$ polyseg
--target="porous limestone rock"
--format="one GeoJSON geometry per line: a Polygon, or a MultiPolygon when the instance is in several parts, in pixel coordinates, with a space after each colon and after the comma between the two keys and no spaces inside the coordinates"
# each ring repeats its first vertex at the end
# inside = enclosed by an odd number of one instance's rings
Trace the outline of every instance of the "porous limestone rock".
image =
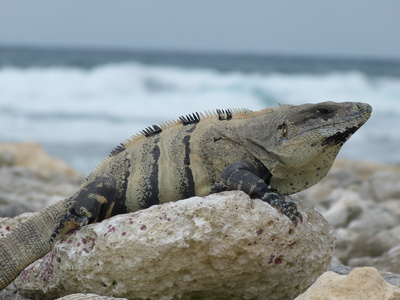
{"type": "Polygon", "coordinates": [[[57,243],[53,251],[24,270],[15,282],[21,293],[26,297],[40,299],[50,299],[74,293],[95,293],[100,295],[138,299],[292,299],[305,290],[328,268],[333,254],[334,238],[330,226],[321,215],[308,204],[296,198],[289,198],[297,203],[305,221],[296,227],[289,219],[261,200],[251,200],[244,192],[232,191],[203,197],[196,197],[153,207],[134,213],[116,216],[100,223],[86,226],[68,235],[57,243]]]}
{"type": "Polygon", "coordinates": [[[59,300],[128,300],[125,298],[118,298],[106,296],[101,296],[94,294],[84,294],[80,293],[78,294],[73,294],[56,299],[59,300]]]}
{"type": "MultiPolygon", "coordinates": [[[[333,257],[331,264],[330,271],[332,271],[340,275],[348,275],[351,271],[355,269],[354,267],[346,266],[342,264],[341,263],[336,257],[333,257]]],[[[391,272],[382,271],[382,270],[378,268],[380,274],[385,281],[390,284],[396,286],[400,288],[400,274],[395,273],[391,272]]]]}
{"type": "Polygon", "coordinates": [[[353,270],[347,275],[339,275],[330,271],[325,273],[304,293],[296,298],[295,300],[305,300],[338,299],[354,300],[367,299],[392,300],[396,300],[400,299],[400,288],[392,285],[386,282],[375,268],[369,267],[362,268],[357,268],[353,270]]]}

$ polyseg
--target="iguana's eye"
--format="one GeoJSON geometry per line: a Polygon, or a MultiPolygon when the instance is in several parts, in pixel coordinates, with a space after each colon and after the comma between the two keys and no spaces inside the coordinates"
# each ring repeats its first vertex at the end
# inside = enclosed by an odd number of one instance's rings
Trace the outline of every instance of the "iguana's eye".
{"type": "Polygon", "coordinates": [[[282,130],[282,136],[284,137],[288,137],[288,127],[286,123],[282,123],[284,124],[277,126],[279,127],[277,128],[282,130]]]}

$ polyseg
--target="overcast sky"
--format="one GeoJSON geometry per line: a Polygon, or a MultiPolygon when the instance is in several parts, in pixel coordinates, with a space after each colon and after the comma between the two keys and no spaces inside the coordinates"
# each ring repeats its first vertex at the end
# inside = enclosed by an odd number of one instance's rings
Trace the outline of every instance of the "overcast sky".
{"type": "Polygon", "coordinates": [[[400,58],[400,0],[339,0],[335,1],[305,0],[299,1],[219,0],[145,0],[141,1],[127,0],[112,1],[96,0],[71,0],[65,1],[43,0],[28,1],[14,0],[10,1],[0,0],[0,45],[19,45],[120,48],[139,49],[156,49],[246,53],[273,53],[310,55],[400,58]]]}

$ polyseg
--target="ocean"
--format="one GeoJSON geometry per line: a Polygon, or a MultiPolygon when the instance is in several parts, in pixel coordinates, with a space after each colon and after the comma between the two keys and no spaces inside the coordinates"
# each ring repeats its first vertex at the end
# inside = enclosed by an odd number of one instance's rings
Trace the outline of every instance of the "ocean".
{"type": "Polygon", "coordinates": [[[87,174],[118,144],[146,127],[198,111],[231,108],[246,108],[257,110],[280,103],[297,104],[327,101],[357,101],[369,103],[373,108],[372,118],[344,146],[339,155],[340,157],[394,164],[400,163],[400,61],[365,59],[298,57],[279,55],[267,55],[194,53],[151,51],[40,48],[26,47],[0,47],[0,142],[13,142],[32,141],[42,144],[48,153],[64,160],[82,174],[87,174]]]}

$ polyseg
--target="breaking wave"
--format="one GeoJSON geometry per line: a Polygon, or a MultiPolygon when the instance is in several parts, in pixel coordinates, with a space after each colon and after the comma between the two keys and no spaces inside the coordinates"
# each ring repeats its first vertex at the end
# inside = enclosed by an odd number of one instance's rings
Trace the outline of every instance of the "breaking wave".
{"type": "Polygon", "coordinates": [[[276,105],[277,101],[284,103],[299,104],[307,102],[336,101],[358,101],[370,103],[374,109],[372,119],[350,141],[352,146],[345,146],[343,153],[351,157],[377,160],[394,163],[400,161],[400,155],[389,149],[399,149],[400,137],[397,130],[400,126],[400,77],[370,76],[357,71],[332,72],[323,74],[241,72],[237,71],[223,72],[205,68],[188,68],[168,66],[153,66],[129,62],[131,63],[106,64],[87,69],[72,66],[66,67],[0,67],[0,140],[5,141],[36,141],[48,146],[50,152],[66,149],[65,145],[76,145],[91,151],[96,148],[98,153],[91,156],[89,164],[84,166],[67,155],[63,156],[83,172],[89,171],[107,151],[117,144],[145,127],[197,111],[209,110],[219,108],[240,108],[244,107],[254,110],[276,105]]]}

